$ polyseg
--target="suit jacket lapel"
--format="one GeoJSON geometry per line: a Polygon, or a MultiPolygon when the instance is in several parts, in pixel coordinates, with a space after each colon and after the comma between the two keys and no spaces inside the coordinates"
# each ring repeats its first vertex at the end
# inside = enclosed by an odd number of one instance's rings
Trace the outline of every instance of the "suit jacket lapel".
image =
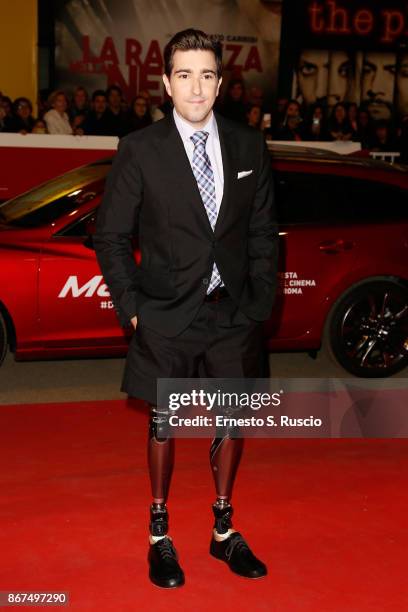
{"type": "Polygon", "coordinates": [[[222,116],[215,113],[220,142],[223,166],[224,182],[223,195],[214,232],[211,227],[188,157],[181,137],[176,126],[171,112],[163,121],[164,131],[163,138],[158,139],[158,145],[164,158],[165,165],[179,186],[181,196],[186,193],[192,200],[192,207],[200,224],[206,232],[212,236],[218,235],[229,204],[229,198],[236,168],[237,147],[235,145],[234,132],[222,116]]]}
{"type": "Polygon", "coordinates": [[[177,183],[180,191],[180,197],[185,197],[185,193],[191,201],[192,212],[206,233],[213,234],[213,232],[193,173],[191,167],[182,139],[176,127],[172,113],[171,113],[163,119],[165,130],[164,137],[159,140],[159,146],[164,160],[165,166],[177,183]]]}
{"type": "Polygon", "coordinates": [[[217,220],[215,227],[214,234],[218,235],[227,210],[232,203],[230,200],[231,190],[233,185],[236,168],[236,161],[238,149],[235,142],[234,132],[221,115],[215,113],[221,148],[222,160],[223,166],[224,182],[223,195],[217,220]]]}

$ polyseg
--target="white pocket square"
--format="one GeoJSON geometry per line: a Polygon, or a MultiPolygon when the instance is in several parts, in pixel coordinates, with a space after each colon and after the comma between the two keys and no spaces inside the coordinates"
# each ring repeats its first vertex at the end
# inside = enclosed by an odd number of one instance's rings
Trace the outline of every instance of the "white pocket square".
{"type": "Polygon", "coordinates": [[[237,178],[240,179],[245,177],[249,175],[253,172],[252,168],[251,170],[242,171],[238,172],[237,178]]]}

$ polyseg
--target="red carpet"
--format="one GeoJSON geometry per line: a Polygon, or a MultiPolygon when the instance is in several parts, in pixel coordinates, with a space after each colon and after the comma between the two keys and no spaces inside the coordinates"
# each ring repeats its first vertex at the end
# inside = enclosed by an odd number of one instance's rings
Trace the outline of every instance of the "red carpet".
{"type": "Polygon", "coordinates": [[[184,588],[165,591],[151,585],[147,577],[147,537],[150,491],[146,468],[146,412],[123,401],[4,406],[0,408],[1,453],[0,560],[0,590],[69,591],[69,610],[127,611],[140,610],[171,612],[175,610],[236,611],[248,610],[329,612],[402,611],[408,609],[408,592],[406,570],[408,543],[408,442],[404,440],[248,440],[234,491],[234,526],[244,534],[254,551],[269,567],[268,577],[253,581],[233,575],[226,566],[207,554],[212,524],[213,483],[208,461],[209,439],[176,440],[176,465],[169,502],[170,528],[187,578],[184,588]]]}

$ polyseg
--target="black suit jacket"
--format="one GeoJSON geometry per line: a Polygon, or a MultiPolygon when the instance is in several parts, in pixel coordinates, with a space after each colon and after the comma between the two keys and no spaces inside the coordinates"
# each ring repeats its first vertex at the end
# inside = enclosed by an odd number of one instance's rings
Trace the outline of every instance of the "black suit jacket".
{"type": "Polygon", "coordinates": [[[261,132],[216,115],[221,147],[224,177],[223,197],[214,233],[211,227],[182,141],[172,114],[144,129],[130,134],[121,140],[108,177],[105,192],[98,214],[94,244],[98,260],[122,326],[127,326],[134,315],[146,326],[167,337],[174,337],[191,324],[204,299],[215,260],[225,286],[239,309],[249,318],[259,321],[265,320],[270,316],[276,288],[277,276],[278,235],[275,219],[275,205],[270,157],[261,132]],[[139,266],[135,261],[132,240],[137,235],[142,257],[139,266]],[[243,178],[238,179],[238,171],[253,171],[243,178]]]}

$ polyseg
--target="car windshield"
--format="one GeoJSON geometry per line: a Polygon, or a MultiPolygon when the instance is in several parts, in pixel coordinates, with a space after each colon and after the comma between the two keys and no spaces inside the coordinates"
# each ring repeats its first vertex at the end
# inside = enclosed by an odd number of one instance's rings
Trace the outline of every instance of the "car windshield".
{"type": "Polygon", "coordinates": [[[86,190],[87,186],[105,177],[111,165],[107,163],[97,163],[73,170],[47,182],[19,196],[0,205],[0,222],[23,227],[34,227],[50,223],[69,211],[74,210],[86,190]]]}

